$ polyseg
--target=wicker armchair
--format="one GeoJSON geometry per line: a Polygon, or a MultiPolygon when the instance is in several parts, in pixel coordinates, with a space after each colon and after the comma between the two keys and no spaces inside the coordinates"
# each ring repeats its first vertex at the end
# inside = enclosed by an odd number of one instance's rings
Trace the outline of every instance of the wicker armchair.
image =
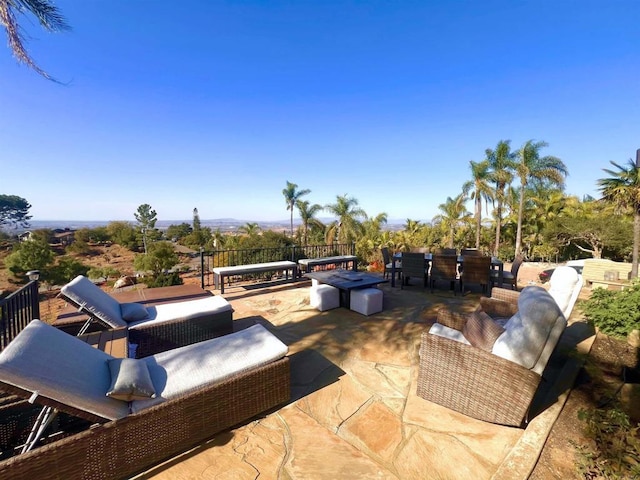
{"type": "Polygon", "coordinates": [[[462,314],[443,309],[438,312],[437,322],[429,331],[422,333],[417,393],[420,397],[480,420],[512,426],[522,426],[549,358],[566,326],[566,321],[554,300],[545,290],[539,287],[526,287],[520,295],[515,291],[511,301],[500,299],[501,289],[495,289],[497,296],[484,302],[498,309],[500,314],[507,313],[509,308],[513,309],[513,298],[517,298],[518,312],[502,327],[492,320],[488,314],[480,309],[470,314],[462,314]]]}

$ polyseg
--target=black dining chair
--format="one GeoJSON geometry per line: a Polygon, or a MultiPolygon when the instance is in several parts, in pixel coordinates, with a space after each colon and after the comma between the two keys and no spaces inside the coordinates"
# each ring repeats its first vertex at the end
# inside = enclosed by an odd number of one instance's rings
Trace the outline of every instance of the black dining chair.
{"type": "MultiPolygon", "coordinates": [[[[523,256],[519,255],[514,260],[511,267],[510,271],[503,271],[503,285],[507,284],[512,287],[513,290],[518,290],[517,284],[517,280],[518,272],[524,260],[523,256]]],[[[499,284],[499,272],[495,270],[491,270],[491,281],[492,285],[499,284]]]]}
{"type": "Polygon", "coordinates": [[[425,257],[425,253],[405,252],[402,255],[401,280],[401,288],[408,284],[409,278],[416,278],[421,280],[423,284],[423,288],[426,287],[427,279],[427,271],[425,257]]]}

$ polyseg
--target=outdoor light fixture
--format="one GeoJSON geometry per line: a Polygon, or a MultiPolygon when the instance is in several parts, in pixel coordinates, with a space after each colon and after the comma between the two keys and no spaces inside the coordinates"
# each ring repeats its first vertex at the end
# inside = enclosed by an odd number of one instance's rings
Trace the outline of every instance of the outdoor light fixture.
{"type": "Polygon", "coordinates": [[[30,270],[32,271],[28,271],[27,274],[26,274],[31,281],[34,281],[38,280],[40,275],[40,271],[38,270],[30,270]]]}

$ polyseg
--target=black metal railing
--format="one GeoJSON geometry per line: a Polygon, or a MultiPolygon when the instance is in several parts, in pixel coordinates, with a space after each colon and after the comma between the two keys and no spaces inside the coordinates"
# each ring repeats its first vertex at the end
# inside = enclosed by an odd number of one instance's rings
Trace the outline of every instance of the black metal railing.
{"type": "Polygon", "coordinates": [[[298,246],[288,246],[273,248],[240,249],[230,250],[200,251],[201,287],[204,288],[213,284],[213,278],[212,269],[216,267],[227,266],[246,265],[288,260],[296,262],[300,259],[309,258],[317,258],[344,255],[355,255],[355,243],[347,244],[316,245],[298,246]]]}
{"type": "Polygon", "coordinates": [[[5,298],[0,300],[0,350],[4,349],[8,344],[14,338],[34,319],[40,318],[40,314],[38,288],[38,281],[34,280],[15,292],[5,298]]]}

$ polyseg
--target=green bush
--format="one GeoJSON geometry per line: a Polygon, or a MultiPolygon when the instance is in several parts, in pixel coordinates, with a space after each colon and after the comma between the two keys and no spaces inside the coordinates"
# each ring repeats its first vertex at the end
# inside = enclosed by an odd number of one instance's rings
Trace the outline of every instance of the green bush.
{"type": "Polygon", "coordinates": [[[600,329],[603,334],[619,338],[626,338],[629,332],[635,329],[640,329],[640,282],[636,281],[630,287],[620,291],[613,291],[601,288],[593,290],[589,299],[580,303],[579,307],[589,322],[600,329]]]}

